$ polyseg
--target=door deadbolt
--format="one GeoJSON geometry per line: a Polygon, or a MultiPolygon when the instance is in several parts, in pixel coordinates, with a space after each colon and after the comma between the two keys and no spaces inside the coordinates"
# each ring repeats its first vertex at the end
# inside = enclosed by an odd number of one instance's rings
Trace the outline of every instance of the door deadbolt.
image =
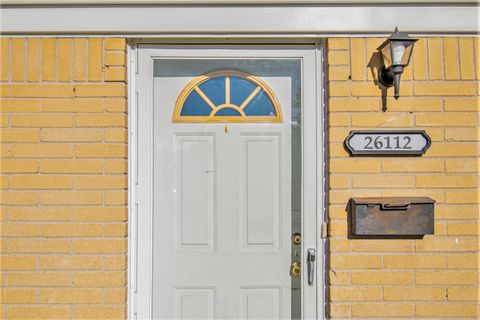
{"type": "Polygon", "coordinates": [[[295,245],[300,245],[301,243],[301,235],[298,233],[294,233],[291,238],[292,243],[295,245]]]}
{"type": "Polygon", "coordinates": [[[293,262],[291,266],[290,271],[291,276],[297,277],[300,276],[301,272],[301,269],[300,262],[296,261],[294,262],[293,262]]]}

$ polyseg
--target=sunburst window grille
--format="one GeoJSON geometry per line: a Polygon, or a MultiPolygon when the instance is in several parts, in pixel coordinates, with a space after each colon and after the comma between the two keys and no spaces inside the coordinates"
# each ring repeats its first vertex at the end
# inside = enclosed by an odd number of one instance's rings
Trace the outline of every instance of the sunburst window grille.
{"type": "Polygon", "coordinates": [[[282,115],[280,105],[272,90],[261,78],[240,71],[226,70],[222,70],[199,76],[193,79],[181,92],[177,99],[173,117],[173,122],[282,122],[282,115]]]}

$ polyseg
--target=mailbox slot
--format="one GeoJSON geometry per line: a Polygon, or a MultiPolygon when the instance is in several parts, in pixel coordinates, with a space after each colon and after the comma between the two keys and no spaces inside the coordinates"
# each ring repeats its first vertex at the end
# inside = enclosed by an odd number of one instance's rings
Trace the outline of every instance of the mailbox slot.
{"type": "Polygon", "coordinates": [[[434,200],[427,197],[379,197],[377,198],[351,198],[349,206],[350,215],[352,223],[352,234],[362,236],[418,236],[434,233],[434,200]]]}

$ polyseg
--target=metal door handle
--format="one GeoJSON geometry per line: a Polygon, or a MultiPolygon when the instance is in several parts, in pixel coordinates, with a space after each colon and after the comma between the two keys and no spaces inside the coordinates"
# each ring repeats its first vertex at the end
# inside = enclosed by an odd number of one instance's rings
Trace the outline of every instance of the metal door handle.
{"type": "Polygon", "coordinates": [[[310,248],[308,249],[307,250],[307,266],[308,284],[309,286],[313,286],[314,275],[315,263],[316,253],[315,249],[311,248],[310,248]]]}

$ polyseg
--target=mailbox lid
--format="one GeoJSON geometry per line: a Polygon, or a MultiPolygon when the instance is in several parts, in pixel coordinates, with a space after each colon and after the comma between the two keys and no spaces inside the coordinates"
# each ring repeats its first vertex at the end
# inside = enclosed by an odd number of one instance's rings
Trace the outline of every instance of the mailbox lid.
{"type": "Polygon", "coordinates": [[[387,204],[394,205],[420,204],[431,204],[435,203],[435,200],[428,197],[368,197],[364,198],[351,198],[351,200],[354,204],[359,205],[359,204],[370,205],[374,204],[383,205],[387,204]]]}

